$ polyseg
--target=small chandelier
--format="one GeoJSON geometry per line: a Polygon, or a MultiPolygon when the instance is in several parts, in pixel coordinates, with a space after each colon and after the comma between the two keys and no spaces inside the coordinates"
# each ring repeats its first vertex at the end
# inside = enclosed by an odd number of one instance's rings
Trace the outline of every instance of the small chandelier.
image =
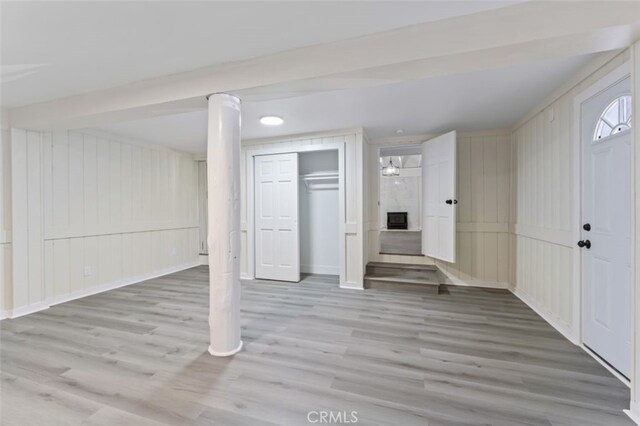
{"type": "Polygon", "coordinates": [[[393,164],[392,161],[391,157],[390,157],[388,165],[383,167],[382,170],[382,175],[385,176],[399,176],[400,173],[400,169],[393,164]]]}

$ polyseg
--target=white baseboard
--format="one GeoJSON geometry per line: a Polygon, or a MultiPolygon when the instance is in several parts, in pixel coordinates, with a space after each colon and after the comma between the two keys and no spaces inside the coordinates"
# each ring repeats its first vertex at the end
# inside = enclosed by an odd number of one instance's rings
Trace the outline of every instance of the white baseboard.
{"type": "Polygon", "coordinates": [[[583,344],[570,327],[555,320],[544,310],[531,301],[527,296],[518,291],[510,288],[510,291],[518,297],[522,301],[539,315],[548,323],[564,336],[568,340],[579,347],[600,364],[624,384],[629,387],[631,387],[631,382],[601,359],[592,351],[583,344]]]}
{"type": "Polygon", "coordinates": [[[225,351],[221,352],[214,350],[211,346],[211,344],[208,348],[208,352],[213,356],[218,357],[227,357],[232,356],[241,351],[241,350],[243,346],[243,341],[241,340],[236,348],[229,351],[225,351]]]}
{"type": "Polygon", "coordinates": [[[438,267],[439,271],[443,273],[447,277],[447,282],[441,284],[450,285],[463,286],[484,288],[505,289],[509,289],[510,285],[508,283],[487,281],[475,280],[464,280],[459,278],[452,275],[446,271],[438,267]]]}
{"type": "Polygon", "coordinates": [[[49,298],[43,301],[19,307],[18,308],[5,311],[6,315],[4,318],[9,318],[14,319],[26,315],[47,309],[52,306],[85,297],[115,289],[159,277],[201,265],[199,260],[174,267],[167,268],[147,274],[127,278],[114,282],[102,284],[88,289],[84,289],[61,295],[49,298]]]}
{"type": "Polygon", "coordinates": [[[315,274],[334,275],[339,275],[339,266],[318,265],[314,265],[302,264],[300,266],[300,271],[303,273],[315,274]]]}
{"type": "Polygon", "coordinates": [[[240,277],[242,281],[243,280],[254,280],[255,278],[256,277],[249,275],[251,274],[245,273],[241,273],[240,277]]]}
{"type": "Polygon", "coordinates": [[[7,310],[7,316],[4,318],[10,318],[12,319],[40,311],[48,309],[50,305],[47,299],[44,301],[38,302],[31,304],[19,307],[15,309],[11,309],[7,310]]]}
{"type": "Polygon", "coordinates": [[[441,284],[447,285],[451,285],[465,287],[487,288],[494,289],[509,289],[509,284],[507,283],[474,280],[472,281],[467,281],[459,279],[453,279],[449,278],[447,282],[441,284]]]}
{"type": "Polygon", "coordinates": [[[516,288],[515,290],[511,289],[509,290],[523,302],[533,310],[572,343],[579,345],[578,339],[575,338],[573,331],[569,326],[561,323],[556,319],[550,316],[550,314],[540,307],[525,295],[516,288]]]}
{"type": "Polygon", "coordinates": [[[631,389],[631,383],[629,379],[628,379],[608,364],[602,359],[594,352],[586,346],[584,344],[580,344],[579,347],[606,369],[614,376],[624,384],[631,389]]]}
{"type": "Polygon", "coordinates": [[[353,282],[345,281],[347,282],[341,283],[340,283],[339,287],[343,289],[358,290],[364,290],[363,283],[353,282]]]}
{"type": "Polygon", "coordinates": [[[631,400],[630,404],[630,408],[627,410],[623,410],[628,416],[628,417],[638,425],[640,425],[640,407],[637,402],[631,400]]]}
{"type": "Polygon", "coordinates": [[[199,255],[200,265],[209,265],[209,260],[208,255],[203,255],[201,254],[199,255]]]}

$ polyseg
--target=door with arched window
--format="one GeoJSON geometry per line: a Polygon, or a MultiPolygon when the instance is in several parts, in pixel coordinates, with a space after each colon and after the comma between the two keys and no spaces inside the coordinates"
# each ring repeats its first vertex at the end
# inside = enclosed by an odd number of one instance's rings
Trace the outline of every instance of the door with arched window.
{"type": "Polygon", "coordinates": [[[631,367],[631,308],[632,304],[631,281],[631,143],[632,110],[630,78],[628,75],[581,103],[582,183],[582,239],[578,242],[582,259],[582,339],[584,344],[598,356],[625,376],[629,378],[631,367]]]}

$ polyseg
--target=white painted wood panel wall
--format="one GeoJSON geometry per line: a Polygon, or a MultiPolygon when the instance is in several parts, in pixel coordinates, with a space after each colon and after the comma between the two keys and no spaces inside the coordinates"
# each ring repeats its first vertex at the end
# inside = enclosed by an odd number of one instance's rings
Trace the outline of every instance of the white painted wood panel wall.
{"type": "Polygon", "coordinates": [[[133,282],[198,263],[197,164],[190,155],[173,152],[159,147],[141,145],[107,136],[76,132],[43,133],[13,129],[12,134],[14,261],[13,316],[35,309],[104,289],[133,282]]]}
{"type": "Polygon", "coordinates": [[[11,300],[12,280],[12,259],[11,230],[11,154],[10,131],[4,119],[4,110],[3,113],[3,118],[0,130],[0,319],[5,317],[7,306],[7,302],[11,300]]]}
{"type": "MultiPolygon", "coordinates": [[[[428,257],[385,255],[379,254],[379,224],[375,221],[369,221],[369,258],[373,261],[428,264],[436,263],[449,277],[454,283],[490,286],[507,287],[510,281],[510,263],[511,255],[509,231],[510,205],[511,151],[509,130],[492,131],[468,133],[459,133],[457,140],[457,191],[458,195],[457,230],[457,260],[455,264],[438,261],[428,257]]],[[[377,147],[393,145],[417,144],[434,136],[422,135],[374,141],[369,148],[368,164],[369,182],[373,194],[369,202],[369,218],[378,218],[377,192],[380,173],[377,147]]]]}
{"type": "Polygon", "coordinates": [[[573,222],[573,105],[575,96],[629,58],[629,52],[624,52],[594,73],[584,77],[577,76],[541,105],[527,114],[514,128],[512,135],[514,158],[514,229],[516,270],[513,291],[567,337],[573,338],[575,329],[573,310],[573,251],[576,243],[572,235],[573,227],[581,225],[573,222]]]}
{"type": "Polygon", "coordinates": [[[248,272],[247,256],[247,215],[246,154],[248,148],[261,148],[290,147],[294,150],[298,147],[317,144],[343,143],[345,148],[345,226],[346,268],[346,282],[349,287],[362,288],[363,284],[365,257],[363,251],[364,234],[363,205],[364,172],[363,163],[363,139],[362,130],[356,130],[329,132],[319,134],[255,140],[242,141],[241,169],[242,181],[242,248],[241,271],[242,275],[247,276],[248,272]]]}

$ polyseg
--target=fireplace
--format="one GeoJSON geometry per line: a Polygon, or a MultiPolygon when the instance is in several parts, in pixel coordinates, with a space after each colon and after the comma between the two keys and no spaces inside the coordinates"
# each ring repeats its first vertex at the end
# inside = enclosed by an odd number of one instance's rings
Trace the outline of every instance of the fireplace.
{"type": "Polygon", "coordinates": [[[408,223],[407,212],[387,212],[387,229],[406,230],[408,229],[408,223]]]}

